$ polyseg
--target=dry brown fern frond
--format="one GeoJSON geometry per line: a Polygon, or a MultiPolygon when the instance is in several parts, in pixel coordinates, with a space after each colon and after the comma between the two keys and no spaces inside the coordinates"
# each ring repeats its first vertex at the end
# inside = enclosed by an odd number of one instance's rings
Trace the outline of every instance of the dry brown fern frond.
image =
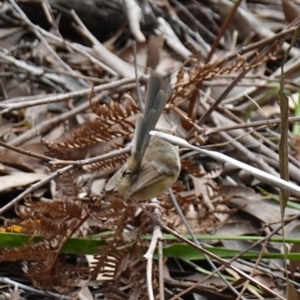
{"type": "Polygon", "coordinates": [[[26,220],[29,218],[35,218],[46,217],[58,220],[65,220],[75,218],[79,219],[86,215],[88,210],[88,204],[87,204],[80,200],[73,199],[72,203],[61,200],[51,201],[41,201],[37,202],[29,200],[25,200],[25,207],[19,208],[18,212],[21,219],[26,220]]]}
{"type": "MultiPolygon", "coordinates": [[[[180,184],[177,184],[173,187],[172,188],[174,195],[179,205],[182,209],[183,210],[191,205],[195,205],[200,202],[199,201],[195,195],[194,191],[187,191],[186,192],[185,187],[182,183],[178,183],[180,184]]],[[[176,210],[170,198],[169,194],[167,194],[158,198],[161,200],[161,205],[163,209],[163,211],[167,211],[169,210],[175,212],[176,212],[176,210]]]]}
{"type": "Polygon", "coordinates": [[[91,102],[90,106],[92,110],[100,119],[110,121],[114,123],[118,123],[121,120],[127,119],[129,117],[139,112],[139,109],[136,103],[131,96],[125,94],[125,99],[121,100],[120,104],[119,102],[111,101],[108,106],[107,104],[100,105],[95,101],[91,101],[91,102]]]}
{"type": "Polygon", "coordinates": [[[55,256],[57,251],[57,241],[53,240],[54,241],[46,241],[45,239],[45,241],[38,243],[33,244],[20,248],[5,249],[0,252],[0,262],[4,262],[25,261],[30,261],[34,262],[45,261],[48,257],[49,256],[55,256]]]}
{"type": "MultiPolygon", "coordinates": [[[[55,177],[55,181],[57,186],[58,196],[57,194],[56,198],[63,198],[66,200],[73,200],[73,199],[78,197],[79,191],[82,186],[83,183],[81,179],[82,171],[77,168],[73,168],[73,169],[63,174],[56,178],[55,177]]],[[[55,167],[51,166],[52,171],[57,171],[55,170],[59,169],[59,164],[55,167]]]]}
{"type": "MultiPolygon", "coordinates": [[[[59,252],[66,241],[68,237],[81,236],[86,234],[81,234],[81,227],[88,217],[88,204],[74,198],[73,202],[59,201],[35,202],[29,200],[25,201],[25,207],[19,207],[18,211],[20,218],[24,220],[18,223],[21,228],[21,232],[29,233],[45,239],[37,244],[35,240],[32,244],[24,246],[26,247],[4,250],[0,254],[0,261],[28,261],[29,269],[24,271],[31,279],[34,285],[41,289],[49,289],[61,292],[69,292],[79,279],[79,273],[80,268],[75,264],[71,265],[66,262],[62,261],[63,255],[58,259],[59,252]],[[31,266],[30,262],[34,263],[31,266]]],[[[86,269],[85,267],[80,274],[86,269]]]]}
{"type": "Polygon", "coordinates": [[[133,131],[133,124],[126,120],[120,120],[118,126],[113,127],[112,122],[98,118],[88,121],[76,129],[71,132],[72,137],[60,142],[53,143],[58,147],[62,148],[77,149],[82,149],[87,147],[98,143],[102,143],[124,136],[124,134],[131,134],[133,131]]]}
{"type": "MultiPolygon", "coordinates": [[[[127,209],[126,215],[130,216],[134,215],[132,207],[129,209],[121,196],[116,194],[107,194],[105,195],[91,195],[89,198],[89,204],[88,202],[89,210],[89,214],[91,218],[101,221],[104,217],[107,221],[111,221],[111,224],[114,224],[116,217],[118,219],[124,214],[124,210],[127,209]]],[[[123,225],[121,226],[127,225],[121,222],[115,223],[115,225],[123,225]]]]}
{"type": "Polygon", "coordinates": [[[81,149],[100,143],[105,143],[111,141],[115,141],[111,143],[108,143],[105,151],[108,151],[119,146],[117,145],[120,141],[119,138],[127,137],[132,134],[134,130],[134,126],[130,118],[131,117],[140,111],[134,101],[131,97],[128,97],[119,103],[111,101],[109,105],[105,104],[99,105],[97,108],[92,101],[91,107],[93,111],[97,116],[96,118],[89,120],[84,124],[71,132],[71,136],[63,141],[56,142],[52,142],[52,147],[71,149],[81,149]]]}
{"type": "Polygon", "coordinates": [[[187,173],[196,177],[201,177],[205,175],[206,174],[205,170],[200,166],[202,165],[197,164],[193,161],[189,160],[181,160],[181,168],[182,170],[187,172],[187,173]]]}
{"type": "Polygon", "coordinates": [[[91,267],[92,277],[95,278],[100,274],[105,278],[113,280],[116,276],[117,269],[117,265],[125,255],[127,257],[129,245],[125,246],[120,243],[116,244],[116,243],[106,246],[102,246],[98,251],[98,252],[94,257],[95,261],[92,263],[91,267]]]}
{"type": "Polygon", "coordinates": [[[21,223],[22,228],[21,232],[24,233],[35,234],[33,235],[43,237],[49,240],[57,236],[67,236],[68,234],[68,226],[67,222],[57,222],[56,220],[43,218],[44,219],[28,220],[25,221],[21,223]]]}
{"type": "MultiPolygon", "coordinates": [[[[79,229],[88,216],[88,205],[79,200],[72,199],[74,201],[53,201],[41,202],[25,201],[25,207],[19,208],[19,215],[22,221],[17,225],[21,226],[23,233],[31,233],[37,236],[43,237],[49,240],[50,239],[61,237],[80,236],[86,235],[79,229]]],[[[58,247],[63,246],[58,243],[58,247]]]]}
{"type": "Polygon", "coordinates": [[[208,80],[220,75],[225,74],[231,74],[236,73],[247,70],[253,69],[271,60],[276,60],[282,46],[283,40],[279,40],[273,45],[272,45],[267,49],[260,52],[256,52],[249,62],[249,57],[241,55],[237,55],[233,57],[229,56],[228,58],[221,59],[209,64],[206,64],[186,69],[183,66],[177,76],[177,83],[174,89],[175,91],[172,96],[171,103],[174,104],[176,98],[176,102],[179,103],[183,100],[191,97],[195,89],[199,87],[199,83],[200,83],[204,80],[208,80]]]}
{"type": "MultiPolygon", "coordinates": [[[[126,229],[129,224],[133,224],[134,223],[136,207],[124,204],[124,202],[120,203],[120,199],[115,199],[116,202],[106,202],[100,204],[100,215],[93,210],[94,215],[103,222],[98,226],[107,226],[106,221],[110,222],[110,226],[114,231],[101,236],[102,240],[108,245],[101,248],[95,256],[95,261],[92,267],[92,272],[94,279],[99,273],[101,274],[106,272],[107,267],[109,267],[109,272],[104,275],[112,278],[116,278],[118,272],[122,272],[117,268],[117,264],[120,267],[121,262],[131,263],[135,256],[142,259],[142,253],[135,254],[136,245],[140,244],[139,241],[142,235],[135,231],[131,225],[129,230],[126,229]],[[113,214],[113,217],[108,217],[109,214],[113,214]],[[123,260],[125,256],[128,260],[123,260]]],[[[121,267],[122,271],[125,267],[121,267]]]]}
{"type": "Polygon", "coordinates": [[[80,280],[78,276],[79,273],[83,273],[85,272],[80,272],[80,268],[75,265],[68,263],[63,255],[59,255],[58,257],[48,257],[46,260],[30,266],[27,270],[24,270],[27,275],[32,281],[35,286],[43,290],[54,290],[60,293],[66,294],[73,290],[73,286],[79,286],[80,280]]]}
{"type": "Polygon", "coordinates": [[[129,154],[123,154],[125,155],[121,155],[101,161],[85,166],[84,168],[87,172],[91,173],[96,171],[101,172],[110,171],[108,170],[116,169],[120,167],[125,163],[129,156],[129,154]]]}
{"type": "MultiPolygon", "coordinates": [[[[60,175],[55,177],[54,181],[56,182],[58,193],[57,198],[63,198],[66,200],[74,198],[77,199],[79,191],[82,186],[81,176],[83,172],[80,168],[75,167],[70,170],[60,175]]],[[[69,158],[66,152],[59,148],[54,142],[50,142],[45,140],[41,140],[48,150],[46,154],[47,154],[58,159],[65,160],[69,158]]],[[[52,173],[58,170],[62,167],[66,166],[56,165],[48,165],[52,173]]]]}
{"type": "MultiPolygon", "coordinates": [[[[147,290],[146,275],[147,263],[144,259],[136,259],[130,254],[127,255],[129,256],[125,256],[119,261],[118,270],[116,273],[116,278],[106,284],[104,295],[105,299],[121,299],[120,297],[122,294],[122,299],[150,299],[147,290]],[[128,288],[124,289],[124,284],[128,288]]],[[[153,270],[152,285],[154,294],[158,295],[158,287],[157,268],[155,262],[153,265],[153,270]]],[[[141,252],[145,252],[147,248],[140,248],[139,251],[141,252]]]]}

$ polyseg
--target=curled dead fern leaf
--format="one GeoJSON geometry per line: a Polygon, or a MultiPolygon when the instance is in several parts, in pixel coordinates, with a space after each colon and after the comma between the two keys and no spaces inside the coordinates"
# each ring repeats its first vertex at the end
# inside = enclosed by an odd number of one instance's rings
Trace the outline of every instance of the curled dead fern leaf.
{"type": "Polygon", "coordinates": [[[124,94],[126,95],[120,103],[113,101],[111,101],[108,106],[107,104],[99,105],[96,101],[92,101],[90,106],[91,106],[92,111],[102,120],[106,120],[118,123],[119,121],[127,118],[139,112],[139,109],[136,103],[133,98],[128,95],[124,94]]]}

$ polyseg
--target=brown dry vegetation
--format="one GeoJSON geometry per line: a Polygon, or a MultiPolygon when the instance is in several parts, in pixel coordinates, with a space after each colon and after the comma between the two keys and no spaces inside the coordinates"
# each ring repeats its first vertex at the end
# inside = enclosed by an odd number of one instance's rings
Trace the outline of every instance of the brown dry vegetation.
{"type": "Polygon", "coordinates": [[[300,54],[297,29],[300,19],[300,2],[296,0],[229,1],[225,0],[150,1],[64,0],[0,1],[0,134],[0,168],[1,222],[0,245],[0,299],[227,299],[300,299],[299,242],[300,127],[299,76],[300,54]],[[174,90],[157,127],[164,128],[177,127],[177,136],[194,146],[226,155],[246,164],[242,168],[210,153],[200,153],[187,147],[180,147],[182,169],[179,179],[170,191],[158,197],[159,206],[137,207],[136,203],[124,203],[121,195],[103,192],[105,183],[127,159],[139,106],[135,83],[140,85],[143,96],[151,69],[170,77],[174,90]],[[287,259],[283,259],[283,234],[287,240],[287,259]],[[247,165],[266,172],[257,177],[247,165]],[[295,184],[277,183],[279,177],[295,184]],[[139,74],[135,76],[134,60],[139,74]]]}

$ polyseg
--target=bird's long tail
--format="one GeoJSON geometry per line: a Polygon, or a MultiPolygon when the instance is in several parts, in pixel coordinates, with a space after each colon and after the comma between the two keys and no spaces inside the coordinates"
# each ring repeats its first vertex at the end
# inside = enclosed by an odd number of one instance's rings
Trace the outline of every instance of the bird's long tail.
{"type": "Polygon", "coordinates": [[[138,169],[140,165],[150,138],[149,132],[154,129],[159,118],[165,106],[168,99],[172,92],[172,88],[168,79],[163,79],[158,73],[154,72],[150,76],[147,88],[145,104],[143,115],[139,115],[136,123],[136,127],[134,136],[132,152],[132,158],[129,167],[133,172],[138,169]]]}

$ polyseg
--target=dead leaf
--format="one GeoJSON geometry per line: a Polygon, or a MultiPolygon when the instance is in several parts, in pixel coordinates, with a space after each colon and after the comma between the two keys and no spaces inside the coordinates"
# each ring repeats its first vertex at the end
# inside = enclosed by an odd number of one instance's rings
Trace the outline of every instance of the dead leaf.
{"type": "Polygon", "coordinates": [[[289,0],[282,0],[282,6],[285,17],[287,22],[290,23],[296,19],[300,14],[300,12],[295,4],[289,0]]]}
{"type": "MultiPolygon", "coordinates": [[[[278,203],[272,200],[267,200],[260,194],[255,192],[252,188],[242,187],[223,186],[221,189],[223,195],[231,196],[229,203],[240,210],[245,212],[258,219],[264,223],[275,223],[281,221],[281,214],[280,207],[278,203]]],[[[285,217],[299,214],[299,210],[288,207],[286,207],[285,217]]]]}
{"type": "Polygon", "coordinates": [[[300,294],[298,290],[296,290],[296,289],[293,285],[289,283],[289,280],[287,283],[287,300],[300,300],[300,294]]]}
{"type": "Polygon", "coordinates": [[[0,192],[11,188],[29,185],[37,181],[44,179],[47,175],[48,174],[30,173],[25,173],[27,174],[21,173],[16,173],[14,174],[0,177],[0,192]]]}

